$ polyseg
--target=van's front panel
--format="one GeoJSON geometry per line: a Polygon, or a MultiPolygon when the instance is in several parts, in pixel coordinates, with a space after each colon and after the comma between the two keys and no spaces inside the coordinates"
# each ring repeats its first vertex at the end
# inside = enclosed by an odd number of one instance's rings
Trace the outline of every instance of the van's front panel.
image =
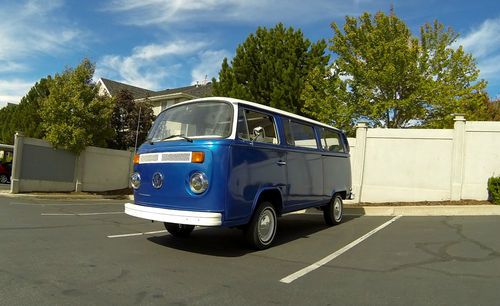
{"type": "Polygon", "coordinates": [[[187,143],[183,145],[168,143],[161,143],[142,146],[140,156],[143,160],[133,168],[141,176],[141,183],[134,193],[136,204],[169,209],[214,212],[223,212],[225,201],[224,197],[225,191],[224,178],[228,163],[227,158],[228,145],[222,144],[215,144],[217,141],[197,141],[192,145],[187,143]],[[197,194],[190,189],[190,178],[195,173],[204,173],[208,181],[208,189],[201,194],[197,194]],[[205,155],[202,163],[191,162],[191,159],[183,161],[183,153],[189,157],[194,152],[201,152],[205,155]],[[155,159],[158,155],[158,160],[151,163],[151,159],[155,159]],[[156,182],[158,179],[162,180],[161,184],[156,182]]]}

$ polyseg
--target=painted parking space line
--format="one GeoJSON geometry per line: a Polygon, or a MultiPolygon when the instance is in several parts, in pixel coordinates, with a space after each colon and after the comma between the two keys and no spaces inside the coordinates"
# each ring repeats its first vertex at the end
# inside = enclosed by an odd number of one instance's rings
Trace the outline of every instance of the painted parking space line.
{"type": "Polygon", "coordinates": [[[165,233],[168,231],[166,230],[159,230],[159,231],[141,232],[125,234],[112,235],[108,235],[107,238],[121,238],[137,236],[148,235],[152,235],[160,233],[165,233]]]}
{"type": "Polygon", "coordinates": [[[364,235],[348,244],[340,249],[318,261],[304,268],[281,279],[280,282],[288,284],[301,277],[317,269],[333,260],[365,240],[376,233],[394,222],[402,217],[400,215],[393,218],[381,225],[364,235]]]}
{"type": "Polygon", "coordinates": [[[81,213],[42,213],[41,216],[84,216],[103,215],[107,215],[124,214],[123,210],[118,212],[101,212],[81,213]]]}
{"type": "Polygon", "coordinates": [[[109,205],[122,205],[125,203],[123,202],[106,203],[104,202],[96,202],[76,203],[34,203],[14,202],[10,202],[9,205],[30,206],[82,206],[88,206],[109,205]]]}

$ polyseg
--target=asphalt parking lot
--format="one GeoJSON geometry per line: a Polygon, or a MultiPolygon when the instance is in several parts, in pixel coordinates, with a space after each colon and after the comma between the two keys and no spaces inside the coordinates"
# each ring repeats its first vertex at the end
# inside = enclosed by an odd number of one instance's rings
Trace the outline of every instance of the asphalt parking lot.
{"type": "Polygon", "coordinates": [[[500,216],[452,217],[384,217],[348,216],[342,225],[330,228],[325,226],[321,215],[311,214],[288,215],[280,219],[276,245],[270,249],[256,252],[246,249],[240,231],[231,229],[197,228],[190,239],[175,239],[165,232],[162,224],[139,220],[123,214],[123,201],[63,201],[0,197],[0,305],[52,305],[56,304],[129,305],[175,304],[182,305],[330,305],[498,305],[500,282],[500,216]]]}

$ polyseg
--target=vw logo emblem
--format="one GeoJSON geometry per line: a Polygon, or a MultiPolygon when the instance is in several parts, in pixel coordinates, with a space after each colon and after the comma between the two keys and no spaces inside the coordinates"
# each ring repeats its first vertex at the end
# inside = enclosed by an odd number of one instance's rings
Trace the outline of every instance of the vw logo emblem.
{"type": "Polygon", "coordinates": [[[157,172],[153,174],[152,179],[152,184],[154,188],[158,189],[162,187],[163,181],[163,175],[159,172],[157,172]]]}

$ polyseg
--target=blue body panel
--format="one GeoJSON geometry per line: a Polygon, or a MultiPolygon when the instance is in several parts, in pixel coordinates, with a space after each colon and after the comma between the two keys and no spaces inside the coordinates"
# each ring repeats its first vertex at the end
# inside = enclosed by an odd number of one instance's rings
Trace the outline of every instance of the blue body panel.
{"type": "Polygon", "coordinates": [[[205,152],[205,161],[201,163],[163,163],[139,164],[134,166],[134,171],[139,172],[142,180],[141,186],[134,193],[136,204],[169,209],[212,212],[225,212],[225,201],[226,183],[220,177],[227,177],[228,166],[228,141],[195,140],[191,143],[184,140],[180,141],[170,141],[151,144],[143,144],[137,153],[183,152],[200,151],[205,152]],[[210,182],[207,191],[200,195],[193,194],[190,190],[188,181],[191,174],[197,171],[204,171],[210,182]],[[155,189],[151,183],[154,172],[163,173],[164,181],[162,188],[155,189]]]}

